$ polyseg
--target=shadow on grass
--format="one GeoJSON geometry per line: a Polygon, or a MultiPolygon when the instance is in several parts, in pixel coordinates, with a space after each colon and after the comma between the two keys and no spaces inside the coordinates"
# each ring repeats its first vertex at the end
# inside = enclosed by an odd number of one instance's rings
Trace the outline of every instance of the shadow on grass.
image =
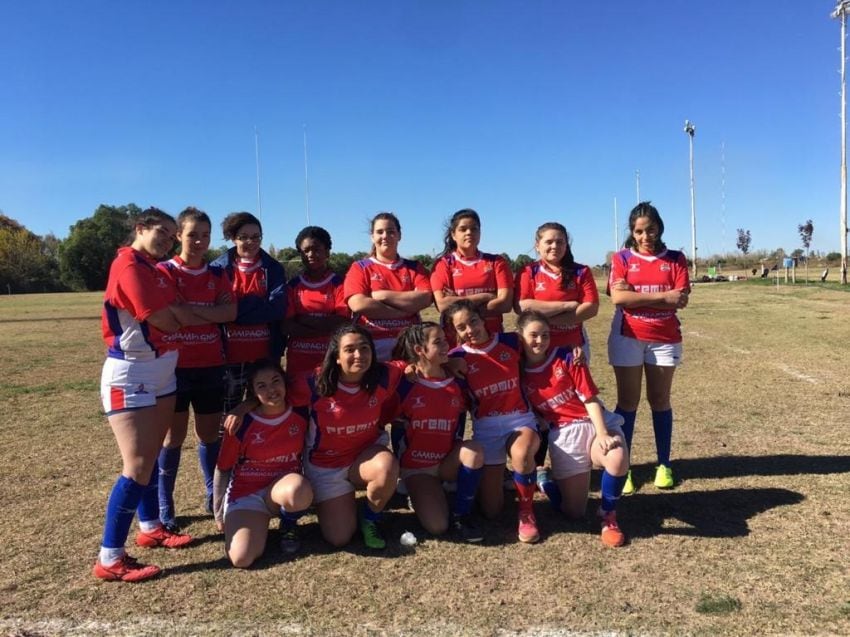
{"type": "Polygon", "coordinates": [[[747,520],[770,509],[801,503],[804,498],[802,494],[782,488],[759,488],[745,489],[737,488],[709,491],[649,493],[644,494],[638,493],[620,501],[618,508],[620,523],[630,537],[650,537],[664,534],[673,535],[725,538],[747,536],[750,532],[747,520]]]}
{"type": "MultiPolygon", "coordinates": [[[[802,455],[780,454],[767,456],[736,456],[732,455],[701,458],[674,459],[672,463],[677,479],[704,479],[751,476],[806,475],[821,475],[850,472],[850,456],[820,455],[802,455]]],[[[642,473],[648,465],[636,465],[634,469],[642,473]]],[[[645,475],[649,476],[648,469],[645,475]]]]}

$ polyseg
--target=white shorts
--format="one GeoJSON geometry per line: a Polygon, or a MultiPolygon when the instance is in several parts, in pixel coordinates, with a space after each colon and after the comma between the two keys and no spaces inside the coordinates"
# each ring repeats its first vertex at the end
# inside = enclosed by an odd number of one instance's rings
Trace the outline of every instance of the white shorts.
{"type": "Polygon", "coordinates": [[[348,478],[351,465],[338,468],[316,467],[305,458],[304,463],[304,472],[312,487],[314,495],[313,503],[317,504],[355,491],[355,487],[348,478]]]}
{"type": "Polygon", "coordinates": [[[275,513],[270,511],[265,499],[269,491],[269,487],[260,491],[245,495],[232,502],[228,496],[225,500],[224,511],[225,519],[228,514],[238,511],[250,511],[263,513],[272,517],[275,513]]]}
{"type": "Polygon", "coordinates": [[[493,416],[480,418],[473,421],[473,431],[472,440],[480,442],[484,449],[484,465],[490,465],[506,464],[508,439],[516,432],[526,428],[537,431],[537,425],[533,414],[527,412],[503,416],[493,416]]]}
{"type": "Polygon", "coordinates": [[[643,341],[623,335],[612,329],[608,339],[608,352],[609,364],[616,367],[635,367],[647,364],[668,367],[676,367],[682,363],[682,343],[666,343],[643,341]]]}
{"type": "Polygon", "coordinates": [[[175,371],[179,353],[175,350],[168,352],[157,358],[141,361],[130,361],[108,357],[103,366],[101,380],[101,400],[107,416],[121,412],[155,406],[158,398],[176,394],[176,378],[175,371]]]}
{"type": "MultiPolygon", "coordinates": [[[[572,422],[571,424],[549,430],[548,437],[553,480],[561,480],[588,472],[592,469],[591,454],[591,448],[596,435],[595,427],[589,418],[572,422]]],[[[623,419],[620,415],[606,410],[604,413],[606,429],[613,435],[624,436],[621,427],[623,419]]]]}

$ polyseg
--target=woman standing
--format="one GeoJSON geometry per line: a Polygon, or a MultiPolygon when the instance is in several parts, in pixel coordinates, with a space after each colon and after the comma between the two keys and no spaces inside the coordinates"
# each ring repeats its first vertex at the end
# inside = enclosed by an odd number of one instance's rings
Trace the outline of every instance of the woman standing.
{"type": "Polygon", "coordinates": [[[156,260],[165,257],[173,246],[177,226],[171,216],[155,208],[148,208],[135,220],[127,246],[120,248],[110,268],[102,317],[102,332],[108,351],[101,378],[101,400],[122,457],[122,472],[112,489],[107,503],[102,545],[92,573],[96,578],[113,581],[137,582],[156,576],[161,569],[140,564],[125,552],[125,544],[133,518],[138,509],[140,529],[135,541],[139,546],[179,548],[191,543],[191,536],[172,533],[159,522],[156,480],[151,480],[163,439],[173,417],[176,385],[177,344],[164,338],[195,318],[191,311],[176,304],[177,288],[156,267],[156,260]]]}
{"type": "Polygon", "coordinates": [[[234,246],[212,263],[217,266],[223,267],[232,281],[234,295],[237,302],[237,318],[225,326],[225,349],[227,365],[225,380],[224,410],[228,411],[242,401],[247,383],[247,374],[250,363],[262,359],[280,360],[284,347],[281,325],[286,309],[285,272],[281,264],[261,248],[262,228],[260,221],[249,212],[236,212],[227,216],[222,223],[224,238],[234,242],[234,246]]]}
{"type": "MultiPolygon", "coordinates": [[[[552,345],[556,347],[581,348],[589,365],[590,345],[583,323],[597,315],[599,306],[598,291],[590,268],[575,262],[570,245],[570,238],[564,226],[556,222],[547,222],[538,227],[535,236],[535,249],[539,256],[539,261],[524,267],[517,276],[515,299],[517,313],[530,310],[542,313],[550,324],[552,345]]],[[[540,446],[535,459],[538,469],[538,485],[542,490],[554,488],[548,484],[544,467],[548,446],[548,435],[543,431],[540,446]]]]}
{"type": "MultiPolygon", "coordinates": [[[[481,223],[478,213],[471,209],[463,209],[454,213],[447,224],[444,240],[444,250],[435,263],[431,277],[431,286],[438,311],[443,312],[455,301],[466,299],[479,307],[489,333],[494,334],[502,331],[502,315],[513,310],[513,277],[508,262],[500,255],[484,253],[479,250],[481,234],[481,223]]],[[[451,346],[457,345],[457,339],[450,324],[444,324],[451,346]]]]}
{"type": "Polygon", "coordinates": [[[590,267],[575,262],[570,248],[570,238],[564,226],[556,222],[547,222],[538,227],[535,236],[535,249],[539,256],[539,261],[524,267],[517,276],[515,297],[518,313],[528,310],[538,311],[546,317],[551,329],[551,342],[553,347],[582,347],[586,357],[589,361],[589,342],[582,323],[598,315],[599,295],[590,267]]]}
{"type": "Polygon", "coordinates": [[[429,306],[433,300],[427,272],[419,262],[401,258],[398,252],[398,244],[401,239],[401,229],[399,220],[392,212],[380,212],[370,221],[370,232],[372,248],[370,257],[353,263],[346,276],[344,286],[344,296],[358,323],[367,329],[374,340],[378,361],[385,361],[389,359],[398,334],[406,327],[420,322],[419,312],[429,306]]]}
{"type": "MultiPolygon", "coordinates": [[[[665,489],[674,487],[674,478],[670,464],[673,418],[670,400],[673,377],[682,355],[682,338],[677,310],[687,306],[690,289],[687,261],[681,252],[668,250],[662,240],[664,224],[656,208],[648,202],[640,202],[631,212],[629,218],[630,235],[625,244],[625,249],[615,254],[612,260],[608,291],[616,308],[608,341],[609,362],[614,367],[618,397],[616,410],[624,419],[623,430],[631,453],[636,412],[641,394],[642,376],[646,375],[647,399],[651,407],[658,463],[654,480],[655,487],[665,489]]],[[[623,493],[634,493],[630,471],[623,493]]]]}
{"type": "Polygon", "coordinates": [[[199,318],[197,324],[189,325],[168,337],[181,345],[177,370],[177,393],[174,417],[159,455],[159,501],[160,519],[167,528],[176,532],[174,490],[181,457],[182,446],[187,434],[190,405],[194,413],[195,433],[198,440],[198,458],[205,482],[207,511],[212,512],[212,493],[214,472],[219,450],[219,429],[222,411],[225,363],[220,324],[236,319],[236,304],[232,294],[231,281],[222,267],[207,264],[204,257],[210,245],[211,222],[207,214],[190,206],[178,216],[177,238],[180,244],[180,255],[157,265],[176,286],[180,296],[199,318]]]}
{"type": "Polygon", "coordinates": [[[304,267],[303,272],[291,279],[287,285],[287,313],[283,327],[288,337],[286,376],[290,388],[303,386],[305,381],[321,364],[333,333],[343,324],[351,321],[350,312],[344,298],[343,279],[328,268],[328,263],[332,244],[330,235],[324,228],[309,225],[300,231],[295,240],[295,247],[301,258],[304,267]]]}

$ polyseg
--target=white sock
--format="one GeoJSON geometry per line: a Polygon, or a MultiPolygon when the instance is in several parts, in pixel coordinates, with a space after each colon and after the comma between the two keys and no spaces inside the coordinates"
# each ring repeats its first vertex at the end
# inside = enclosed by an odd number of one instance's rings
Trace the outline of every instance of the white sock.
{"type": "Polygon", "coordinates": [[[112,565],[119,561],[125,555],[125,550],[123,547],[119,548],[109,548],[101,546],[99,554],[99,560],[100,564],[107,567],[112,565]]]}
{"type": "Polygon", "coordinates": [[[148,533],[154,531],[160,527],[162,523],[158,520],[144,521],[139,520],[139,529],[143,532],[148,533]]]}

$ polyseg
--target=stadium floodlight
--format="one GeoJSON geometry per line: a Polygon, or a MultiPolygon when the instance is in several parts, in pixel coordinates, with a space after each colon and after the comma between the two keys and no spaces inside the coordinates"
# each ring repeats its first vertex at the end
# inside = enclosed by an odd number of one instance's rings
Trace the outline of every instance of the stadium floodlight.
{"type": "Polygon", "coordinates": [[[694,150],[693,143],[695,132],[695,126],[691,121],[686,119],[684,129],[689,138],[689,152],[690,186],[691,216],[692,254],[692,277],[696,281],[697,273],[697,258],[696,235],[695,195],[694,162],[694,150]]]}
{"type": "Polygon", "coordinates": [[[841,159],[840,180],[841,184],[840,205],[840,231],[841,253],[841,285],[847,285],[847,254],[848,250],[847,243],[848,238],[847,215],[847,179],[846,156],[846,82],[845,75],[846,59],[845,48],[847,15],[850,10],[850,0],[839,0],[830,17],[841,20],[841,66],[840,70],[841,80],[841,159]]]}

